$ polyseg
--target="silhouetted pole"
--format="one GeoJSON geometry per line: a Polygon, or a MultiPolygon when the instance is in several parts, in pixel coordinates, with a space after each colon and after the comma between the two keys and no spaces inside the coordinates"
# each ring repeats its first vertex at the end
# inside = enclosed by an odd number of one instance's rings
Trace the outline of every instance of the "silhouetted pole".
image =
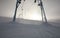
{"type": "Polygon", "coordinates": [[[21,0],[17,0],[16,5],[15,11],[13,19],[13,21],[14,23],[16,19],[17,9],[18,7],[21,2],[21,0]]]}
{"type": "Polygon", "coordinates": [[[41,9],[42,21],[46,22],[47,24],[47,20],[46,16],[43,5],[42,0],[40,0],[40,5],[41,9]]]}
{"type": "Polygon", "coordinates": [[[16,15],[17,11],[17,5],[16,3],[15,13],[13,19],[13,23],[16,19],[16,15]]]}
{"type": "MultiPolygon", "coordinates": [[[[45,13],[43,5],[42,0],[38,0],[38,6],[40,6],[41,10],[42,21],[47,23],[47,19],[45,13]]],[[[37,0],[35,0],[34,2],[35,4],[37,0]]]]}

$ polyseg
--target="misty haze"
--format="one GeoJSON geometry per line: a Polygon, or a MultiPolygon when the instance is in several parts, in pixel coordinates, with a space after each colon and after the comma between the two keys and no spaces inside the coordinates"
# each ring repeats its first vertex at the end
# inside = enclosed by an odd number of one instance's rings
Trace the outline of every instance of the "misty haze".
{"type": "Polygon", "coordinates": [[[60,38],[60,0],[41,0],[43,1],[39,0],[0,0],[0,38],[60,38]]]}

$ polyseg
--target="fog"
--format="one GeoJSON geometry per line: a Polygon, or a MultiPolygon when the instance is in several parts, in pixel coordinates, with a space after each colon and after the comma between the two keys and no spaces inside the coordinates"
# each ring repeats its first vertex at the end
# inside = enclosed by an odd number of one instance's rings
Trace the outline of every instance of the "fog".
{"type": "MultiPolygon", "coordinates": [[[[60,19],[60,0],[42,0],[43,1],[43,6],[44,6],[45,12],[48,20],[50,20],[50,19],[60,19]]],[[[15,11],[16,0],[0,0],[0,15],[1,17],[13,17],[14,14],[14,11],[15,11]]],[[[25,10],[23,11],[24,15],[25,15],[25,18],[28,18],[27,16],[28,16],[30,13],[32,13],[36,11],[37,13],[40,13],[39,7],[37,6],[37,4],[34,4],[34,0],[26,0],[26,2],[24,3],[23,8],[25,10]],[[36,9],[35,8],[36,8],[36,9]],[[35,10],[34,10],[35,9],[35,10]],[[31,10],[32,10],[32,11],[31,10]],[[28,13],[29,13],[29,14],[28,13]]],[[[23,12],[21,11],[21,6],[19,6],[18,10],[17,10],[17,17],[20,18],[19,13],[23,12]]],[[[41,16],[40,17],[41,18],[41,16]]],[[[41,15],[41,14],[40,14],[41,15]]]]}
{"type": "MultiPolygon", "coordinates": [[[[16,18],[17,18],[15,22],[12,21],[13,19],[15,8],[16,4],[16,0],[0,0],[0,38],[60,38],[60,0],[43,0],[43,4],[45,11],[47,19],[48,20],[47,23],[41,21],[41,12],[39,6],[37,6],[37,3],[34,3],[34,0],[27,0],[23,3],[20,5],[19,6],[17,11],[17,15],[16,18]],[[23,10],[22,12],[21,7],[23,4],[23,10]],[[18,14],[23,13],[23,16],[21,16],[18,14]],[[27,19],[32,19],[30,20],[27,19]],[[23,18],[25,19],[22,19],[23,18]]],[[[22,2],[23,2],[23,1],[22,0],[22,2]]]]}

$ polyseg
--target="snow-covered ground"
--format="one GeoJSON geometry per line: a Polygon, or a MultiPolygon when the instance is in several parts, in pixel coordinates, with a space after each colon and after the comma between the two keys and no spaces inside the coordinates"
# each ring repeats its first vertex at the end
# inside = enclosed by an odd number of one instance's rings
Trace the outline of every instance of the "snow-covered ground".
{"type": "Polygon", "coordinates": [[[21,20],[20,23],[18,19],[16,22],[11,22],[12,20],[12,18],[0,17],[0,38],[60,38],[60,20],[47,21],[49,22],[47,23],[43,23],[38,21],[34,21],[28,20],[30,21],[25,20],[25,22],[23,19],[23,23],[21,20]]]}

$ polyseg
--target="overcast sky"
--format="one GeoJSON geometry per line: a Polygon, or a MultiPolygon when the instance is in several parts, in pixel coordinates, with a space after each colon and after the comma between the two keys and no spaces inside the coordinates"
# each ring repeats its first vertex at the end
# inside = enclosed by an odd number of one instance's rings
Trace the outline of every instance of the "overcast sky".
{"type": "MultiPolygon", "coordinates": [[[[45,12],[48,19],[51,19],[51,18],[60,18],[60,0],[43,0],[43,5],[44,5],[45,12]]],[[[3,16],[3,17],[13,17],[13,15],[15,10],[14,9],[15,9],[16,0],[0,0],[0,16],[3,16]]],[[[33,2],[34,0],[27,0],[25,1],[23,8],[25,10],[23,12],[26,12],[24,13],[25,14],[27,13],[28,14],[28,12],[31,12],[32,13],[32,10],[35,11],[37,10],[39,12],[38,8],[39,9],[39,7],[36,4],[34,4],[34,2],[33,2]],[[36,8],[36,9],[35,8],[36,8]],[[35,9],[35,10],[34,9],[35,9]],[[29,11],[30,10],[30,11],[29,11]]],[[[17,12],[18,12],[18,14],[21,12],[22,12],[20,8],[22,7],[20,5],[17,12]]]]}

